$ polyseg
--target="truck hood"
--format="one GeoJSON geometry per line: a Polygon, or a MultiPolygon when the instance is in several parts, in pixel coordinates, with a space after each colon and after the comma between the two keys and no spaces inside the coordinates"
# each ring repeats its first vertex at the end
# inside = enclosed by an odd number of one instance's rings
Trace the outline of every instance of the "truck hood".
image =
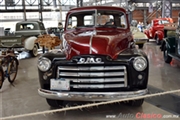
{"type": "Polygon", "coordinates": [[[86,31],[80,32],[82,31],[76,31],[70,32],[65,34],[64,39],[65,37],[65,41],[64,45],[67,57],[67,59],[71,59],[74,56],[81,55],[94,54],[107,55],[111,57],[113,59],[115,59],[119,53],[128,48],[128,44],[129,42],[127,38],[128,38],[128,33],[130,36],[130,31],[129,33],[125,31],[121,30],[111,29],[113,30],[96,30],[86,31]]]}

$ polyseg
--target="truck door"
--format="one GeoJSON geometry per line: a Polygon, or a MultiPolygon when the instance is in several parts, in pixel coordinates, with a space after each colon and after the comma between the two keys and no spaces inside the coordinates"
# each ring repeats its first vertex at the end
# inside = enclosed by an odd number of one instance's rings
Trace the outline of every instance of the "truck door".
{"type": "Polygon", "coordinates": [[[180,35],[178,38],[178,44],[177,51],[179,58],[180,56],[180,35]]]}
{"type": "Polygon", "coordinates": [[[177,35],[176,39],[177,41],[177,54],[180,58],[180,14],[179,12],[178,21],[178,26],[176,31],[177,35]]]}
{"type": "Polygon", "coordinates": [[[177,50],[177,54],[180,58],[180,26],[179,26],[176,31],[177,37],[176,35],[176,40],[177,48],[176,46],[177,50]]]}

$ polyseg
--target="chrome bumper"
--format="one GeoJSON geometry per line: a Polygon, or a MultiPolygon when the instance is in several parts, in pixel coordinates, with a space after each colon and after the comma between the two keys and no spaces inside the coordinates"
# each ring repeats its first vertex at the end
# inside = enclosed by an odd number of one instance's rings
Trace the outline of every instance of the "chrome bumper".
{"type": "Polygon", "coordinates": [[[140,44],[144,43],[148,41],[148,39],[134,39],[134,40],[136,44],[140,44]]]}
{"type": "Polygon", "coordinates": [[[42,89],[38,89],[38,92],[40,96],[50,99],[59,100],[76,101],[106,101],[119,99],[126,98],[141,96],[147,94],[148,90],[146,89],[136,91],[118,92],[61,92],[53,91],[42,89]]]}

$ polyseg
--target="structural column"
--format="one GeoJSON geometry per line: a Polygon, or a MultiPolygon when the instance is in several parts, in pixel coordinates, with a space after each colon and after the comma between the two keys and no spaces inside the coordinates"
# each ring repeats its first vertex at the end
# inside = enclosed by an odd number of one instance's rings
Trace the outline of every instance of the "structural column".
{"type": "MultiPolygon", "coordinates": [[[[43,8],[42,7],[43,5],[42,0],[39,0],[39,5],[38,3],[39,7],[38,5],[39,9],[39,19],[42,23],[43,22],[43,18],[42,11],[43,8]]],[[[45,53],[45,49],[44,45],[42,49],[43,53],[45,53]]]]}
{"type": "Polygon", "coordinates": [[[62,5],[61,0],[57,0],[59,1],[59,6],[60,18],[59,22],[63,23],[62,22],[62,5]]]}
{"type": "Polygon", "coordinates": [[[83,0],[77,0],[77,7],[82,7],[83,5],[83,0]]]}
{"type": "Polygon", "coordinates": [[[172,2],[169,1],[171,0],[163,0],[162,5],[162,17],[168,17],[166,18],[172,17],[172,2]]]}
{"type": "Polygon", "coordinates": [[[135,10],[130,10],[132,9],[128,7],[130,6],[133,7],[132,4],[132,2],[130,1],[125,0],[124,3],[125,1],[125,6],[127,7],[125,7],[128,13],[129,24],[130,22],[131,24],[133,17],[132,12],[135,10]]]}
{"type": "Polygon", "coordinates": [[[27,21],[26,12],[25,0],[22,0],[23,12],[23,20],[26,21],[27,21]]]}
{"type": "Polygon", "coordinates": [[[39,7],[38,5],[39,9],[39,20],[42,21],[43,21],[42,10],[42,5],[43,7],[42,0],[39,0],[39,7]]]}
{"type": "Polygon", "coordinates": [[[147,10],[144,10],[143,12],[144,18],[144,22],[143,20],[145,27],[147,24],[147,10]]]}

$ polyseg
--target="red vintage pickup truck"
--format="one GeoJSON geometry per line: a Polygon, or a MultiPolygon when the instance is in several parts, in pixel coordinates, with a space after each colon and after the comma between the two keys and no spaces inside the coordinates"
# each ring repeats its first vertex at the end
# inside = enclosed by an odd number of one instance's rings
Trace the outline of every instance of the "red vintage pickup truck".
{"type": "Polygon", "coordinates": [[[152,20],[150,25],[148,26],[146,30],[144,30],[144,32],[148,37],[150,39],[155,39],[158,46],[159,45],[160,45],[164,37],[164,24],[169,23],[173,23],[173,20],[170,18],[157,18],[152,20]]]}
{"type": "MultiPolygon", "coordinates": [[[[128,15],[125,9],[119,7],[105,6],[89,6],[87,7],[83,7],[71,9],[67,14],[63,37],[63,52],[51,52],[43,54],[38,61],[38,69],[40,85],[41,87],[38,91],[41,96],[46,98],[48,104],[53,107],[57,107],[62,105],[63,101],[106,101],[125,98],[139,96],[147,94],[147,90],[149,65],[147,57],[143,51],[136,48],[133,39],[128,20],[128,15]]],[[[144,99],[140,99],[127,102],[133,106],[142,106],[144,99]]]]}

